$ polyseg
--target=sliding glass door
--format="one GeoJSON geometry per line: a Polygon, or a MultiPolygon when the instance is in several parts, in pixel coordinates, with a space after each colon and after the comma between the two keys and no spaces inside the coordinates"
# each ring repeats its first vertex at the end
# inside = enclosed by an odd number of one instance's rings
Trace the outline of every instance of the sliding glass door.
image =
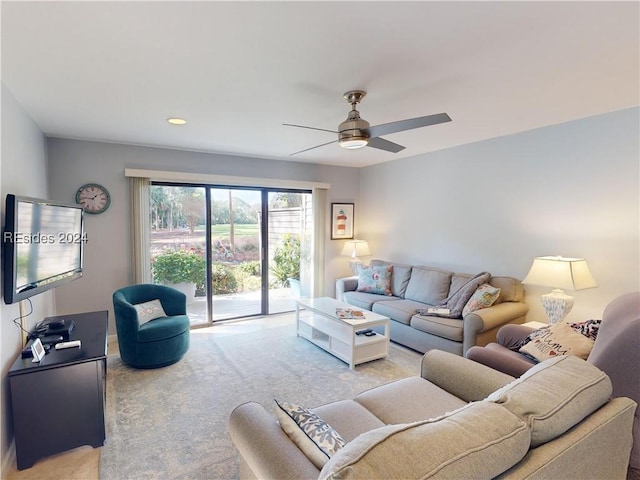
{"type": "Polygon", "coordinates": [[[312,222],[312,195],[305,191],[223,186],[154,184],[151,188],[151,245],[152,271],[155,283],[167,284],[183,290],[188,294],[188,312],[193,325],[208,325],[215,321],[290,311],[295,308],[294,298],[308,290],[311,254],[312,222]]]}
{"type": "Polygon", "coordinates": [[[269,263],[269,313],[276,313],[295,310],[295,298],[308,293],[310,281],[309,275],[310,269],[310,256],[312,233],[312,224],[311,194],[307,193],[274,191],[268,193],[268,255],[269,263]]]}
{"type": "Polygon", "coordinates": [[[192,325],[201,325],[210,323],[206,298],[207,260],[206,205],[206,191],[205,187],[179,186],[158,186],[154,185],[150,187],[151,243],[150,247],[151,269],[154,283],[167,285],[182,291],[187,295],[187,309],[192,325]]]}
{"type": "Polygon", "coordinates": [[[211,284],[210,295],[213,307],[213,321],[262,314],[262,224],[261,220],[262,204],[262,194],[260,190],[251,189],[210,187],[211,223],[210,233],[212,249],[211,262],[211,284]]]}

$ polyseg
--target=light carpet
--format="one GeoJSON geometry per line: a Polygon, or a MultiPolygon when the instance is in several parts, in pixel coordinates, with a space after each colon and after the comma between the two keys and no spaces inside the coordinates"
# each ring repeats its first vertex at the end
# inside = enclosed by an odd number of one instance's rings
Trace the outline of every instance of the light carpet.
{"type": "Polygon", "coordinates": [[[237,479],[239,475],[238,455],[229,435],[227,425],[230,413],[237,405],[249,401],[259,402],[275,415],[273,398],[294,402],[312,407],[333,401],[352,397],[360,391],[398,379],[419,374],[421,354],[391,343],[389,357],[357,366],[353,371],[343,362],[302,338],[296,336],[294,315],[290,314],[242,322],[230,323],[192,331],[190,349],[181,361],[168,367],[152,370],[137,370],[124,365],[118,356],[108,357],[107,394],[107,439],[100,456],[99,478],[103,480],[154,479],[237,479]]]}

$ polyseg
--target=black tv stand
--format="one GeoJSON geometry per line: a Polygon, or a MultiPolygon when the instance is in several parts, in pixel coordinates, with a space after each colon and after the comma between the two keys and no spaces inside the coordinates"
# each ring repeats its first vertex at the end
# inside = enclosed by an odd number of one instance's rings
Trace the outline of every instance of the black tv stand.
{"type": "Polygon", "coordinates": [[[104,421],[108,311],[64,315],[67,323],[75,321],[75,326],[70,339],[81,341],[81,347],[58,350],[52,348],[39,363],[33,363],[31,358],[17,358],[8,373],[13,413],[13,422],[18,470],[26,469],[44,457],[86,445],[101,447],[105,440],[105,425],[104,421]]]}

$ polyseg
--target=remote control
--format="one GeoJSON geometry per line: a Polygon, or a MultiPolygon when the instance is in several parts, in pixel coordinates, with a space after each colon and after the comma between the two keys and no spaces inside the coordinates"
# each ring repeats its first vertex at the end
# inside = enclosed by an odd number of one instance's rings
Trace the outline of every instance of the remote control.
{"type": "Polygon", "coordinates": [[[362,334],[366,335],[370,332],[372,332],[372,330],[370,329],[364,329],[366,330],[355,331],[356,335],[362,335],[362,334]]]}
{"type": "Polygon", "coordinates": [[[81,341],[79,340],[75,340],[73,341],[57,343],[55,346],[55,350],[59,350],[68,348],[79,347],[81,346],[81,341]]]}
{"type": "Polygon", "coordinates": [[[427,310],[428,313],[433,314],[437,314],[446,315],[450,314],[450,309],[446,308],[430,307],[427,310]]]}

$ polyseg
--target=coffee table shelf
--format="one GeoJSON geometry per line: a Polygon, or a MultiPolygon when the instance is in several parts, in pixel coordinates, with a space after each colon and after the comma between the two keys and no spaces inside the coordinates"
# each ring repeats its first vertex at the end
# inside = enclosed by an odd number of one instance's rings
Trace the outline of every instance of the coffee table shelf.
{"type": "Polygon", "coordinates": [[[364,310],[364,319],[339,319],[336,314],[336,308],[355,308],[347,304],[328,297],[318,298],[301,298],[296,301],[296,312],[297,334],[311,342],[345,362],[353,369],[359,364],[382,358],[388,355],[390,334],[388,317],[364,310]],[[375,327],[384,327],[384,333],[377,332],[373,336],[356,335],[357,331],[375,327]]]}

